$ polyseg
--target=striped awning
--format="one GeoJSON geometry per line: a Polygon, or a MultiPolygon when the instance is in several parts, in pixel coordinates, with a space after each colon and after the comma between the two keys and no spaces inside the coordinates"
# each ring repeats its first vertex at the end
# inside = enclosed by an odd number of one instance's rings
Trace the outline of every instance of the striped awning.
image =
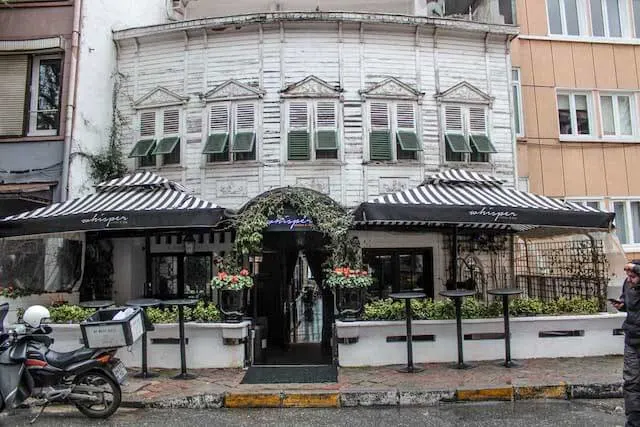
{"type": "Polygon", "coordinates": [[[0,220],[0,237],[53,233],[87,231],[141,229],[165,229],[215,226],[223,217],[224,209],[211,202],[193,196],[181,185],[149,172],[142,172],[98,184],[96,193],[61,203],[57,203],[30,211],[10,216],[0,220]]]}
{"type": "Polygon", "coordinates": [[[540,226],[600,229],[609,229],[613,219],[613,214],[595,209],[576,203],[569,202],[517,190],[503,185],[502,181],[494,177],[465,170],[451,169],[428,177],[421,186],[381,196],[360,205],[355,211],[356,225],[409,226],[450,226],[499,229],[519,231],[524,231],[540,226]]]}

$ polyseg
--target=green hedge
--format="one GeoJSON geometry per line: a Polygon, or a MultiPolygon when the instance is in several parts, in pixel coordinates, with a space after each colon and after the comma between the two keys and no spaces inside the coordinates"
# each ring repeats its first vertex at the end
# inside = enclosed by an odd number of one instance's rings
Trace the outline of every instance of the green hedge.
{"type": "MultiPolygon", "coordinates": [[[[576,298],[572,299],[560,298],[549,302],[545,302],[538,299],[522,298],[515,298],[510,301],[509,310],[511,316],[517,317],[543,315],[595,314],[599,312],[597,299],[588,299],[576,298]]],[[[411,304],[414,320],[439,320],[455,318],[455,308],[453,302],[449,299],[437,301],[427,299],[423,300],[412,300],[411,304]]],[[[379,299],[364,305],[363,320],[405,320],[405,311],[404,302],[387,299],[379,299]]],[[[473,298],[464,298],[462,305],[462,317],[466,319],[479,318],[493,318],[502,316],[502,302],[498,301],[486,304],[473,298]]]]}

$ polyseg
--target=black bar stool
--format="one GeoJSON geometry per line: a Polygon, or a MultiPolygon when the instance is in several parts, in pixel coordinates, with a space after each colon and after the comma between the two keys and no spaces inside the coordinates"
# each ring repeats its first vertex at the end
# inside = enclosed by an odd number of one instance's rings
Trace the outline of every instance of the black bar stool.
{"type": "Polygon", "coordinates": [[[505,348],[505,361],[504,366],[508,368],[514,367],[518,367],[518,364],[511,360],[510,334],[509,313],[509,296],[522,294],[524,291],[516,288],[500,288],[496,289],[487,290],[487,293],[502,297],[503,305],[504,328],[505,348]]]}
{"type": "Polygon", "coordinates": [[[406,322],[406,330],[407,352],[407,366],[398,370],[400,372],[412,373],[421,371],[424,369],[413,365],[412,333],[412,318],[411,299],[425,298],[427,294],[420,292],[401,292],[399,293],[393,293],[388,296],[394,299],[405,300],[406,322]]]}
{"type": "Polygon", "coordinates": [[[139,373],[133,376],[137,378],[152,378],[157,376],[157,374],[148,371],[147,354],[147,348],[148,344],[147,339],[147,331],[152,331],[155,329],[153,324],[148,321],[146,314],[146,307],[157,307],[163,302],[159,299],[145,298],[144,298],[130,300],[125,304],[129,306],[140,307],[144,313],[145,327],[142,336],[142,371],[139,373]]]}
{"type": "Polygon", "coordinates": [[[461,310],[462,298],[475,295],[477,291],[471,290],[458,289],[454,290],[448,290],[439,292],[440,295],[450,298],[454,300],[456,315],[457,338],[458,352],[458,362],[454,367],[458,369],[466,369],[471,367],[471,365],[465,364],[463,360],[463,347],[462,324],[461,310]]]}
{"type": "Polygon", "coordinates": [[[193,306],[197,304],[198,300],[194,299],[174,299],[172,300],[167,300],[162,302],[163,305],[178,306],[179,320],[180,351],[181,361],[181,373],[174,377],[174,379],[190,380],[195,378],[195,375],[187,373],[186,360],[185,335],[184,330],[184,306],[193,306]]]}

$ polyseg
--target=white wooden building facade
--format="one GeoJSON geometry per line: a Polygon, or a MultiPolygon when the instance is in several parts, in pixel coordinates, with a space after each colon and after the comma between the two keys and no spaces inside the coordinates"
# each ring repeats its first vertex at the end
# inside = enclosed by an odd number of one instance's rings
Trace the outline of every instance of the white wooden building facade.
{"type": "Polygon", "coordinates": [[[349,208],[378,195],[414,186],[423,181],[425,174],[450,167],[463,167],[496,175],[513,185],[515,176],[514,137],[511,118],[509,41],[517,34],[517,27],[451,19],[360,13],[276,13],[210,18],[114,32],[123,86],[116,106],[126,119],[124,152],[138,157],[129,158],[131,169],[149,168],[194,190],[198,195],[226,207],[237,208],[263,191],[284,186],[299,186],[317,189],[349,208]]]}

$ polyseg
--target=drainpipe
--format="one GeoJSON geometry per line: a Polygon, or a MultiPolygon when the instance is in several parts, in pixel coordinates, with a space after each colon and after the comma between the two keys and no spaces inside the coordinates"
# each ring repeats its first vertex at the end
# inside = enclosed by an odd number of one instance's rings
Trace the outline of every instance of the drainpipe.
{"type": "Polygon", "coordinates": [[[70,161],[73,128],[75,113],[75,106],[77,99],[77,94],[76,90],[78,73],[77,73],[79,57],[79,45],[82,5],[82,0],[75,0],[73,10],[73,22],[70,69],[68,82],[69,88],[67,98],[65,127],[64,146],[61,187],[61,201],[63,202],[67,200],[69,192],[70,161]]]}

